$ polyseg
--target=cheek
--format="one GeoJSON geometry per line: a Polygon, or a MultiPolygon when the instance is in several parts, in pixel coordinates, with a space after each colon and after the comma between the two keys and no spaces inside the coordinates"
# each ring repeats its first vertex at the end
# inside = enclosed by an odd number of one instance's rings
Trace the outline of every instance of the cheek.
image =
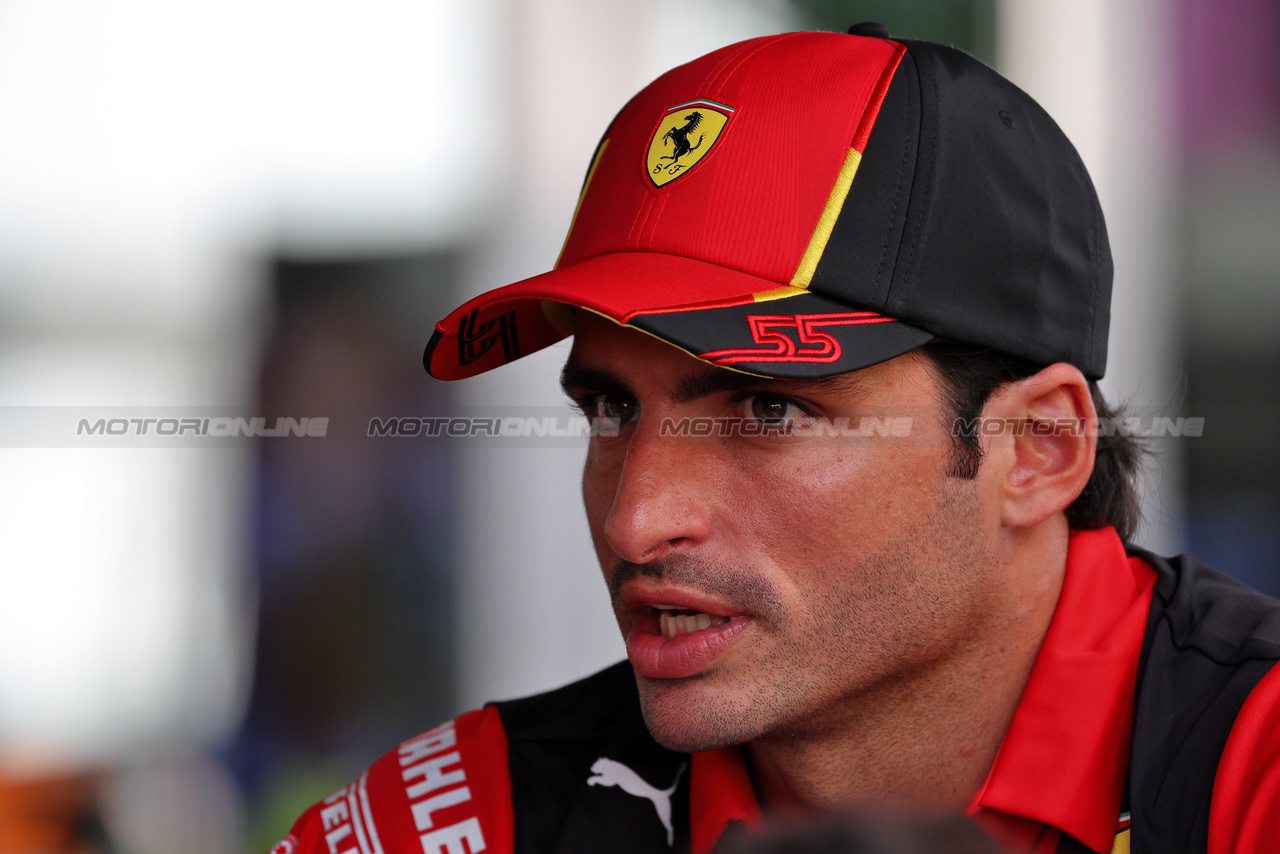
{"type": "Polygon", "coordinates": [[[936,504],[941,475],[937,454],[917,448],[838,447],[815,448],[813,453],[787,455],[763,464],[758,460],[739,469],[739,485],[732,493],[733,517],[751,524],[749,538],[772,557],[819,576],[881,549],[886,541],[899,539],[920,523],[936,504]]]}
{"type": "Polygon", "coordinates": [[[763,463],[757,459],[739,467],[740,503],[754,514],[806,521],[805,530],[809,535],[849,518],[859,523],[873,522],[887,512],[895,511],[904,499],[922,499],[936,488],[936,471],[931,461],[910,449],[884,450],[873,447],[824,445],[800,453],[783,455],[763,463]]]}

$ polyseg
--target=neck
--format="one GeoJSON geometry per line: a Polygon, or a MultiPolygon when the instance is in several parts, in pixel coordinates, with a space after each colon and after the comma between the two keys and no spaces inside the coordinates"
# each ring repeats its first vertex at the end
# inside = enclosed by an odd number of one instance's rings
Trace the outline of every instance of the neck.
{"type": "Polygon", "coordinates": [[[752,741],[746,748],[758,796],[767,810],[788,812],[839,809],[862,803],[900,803],[962,811],[984,783],[1015,710],[1052,617],[1065,575],[1068,529],[1062,517],[1031,530],[1013,532],[1004,544],[1002,570],[1008,593],[972,640],[928,667],[903,674],[852,696],[817,720],[807,720],[752,741]]]}

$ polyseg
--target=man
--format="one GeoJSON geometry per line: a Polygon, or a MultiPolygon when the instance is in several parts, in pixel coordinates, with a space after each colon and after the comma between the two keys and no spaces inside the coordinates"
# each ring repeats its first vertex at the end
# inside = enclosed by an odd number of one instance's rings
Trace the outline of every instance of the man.
{"type": "Polygon", "coordinates": [[[1089,177],[1069,141],[1032,100],[983,65],[951,48],[891,39],[879,25],[858,25],[850,34],[797,33],[737,43],[665,74],[625,105],[597,147],[557,269],[474,299],[438,324],[424,360],[433,376],[454,380],[492,369],[573,333],[575,343],[561,377],[568,395],[600,425],[584,464],[583,491],[593,541],[627,645],[629,662],[548,695],[488,706],[403,743],[348,787],[304,814],[281,852],[711,851],[730,824],[761,825],[762,810],[803,813],[878,802],[962,811],[1017,851],[1265,851],[1280,835],[1280,607],[1189,558],[1167,560],[1122,546],[1136,523],[1133,446],[1098,432],[1112,273],[1105,227],[1089,177]]]}

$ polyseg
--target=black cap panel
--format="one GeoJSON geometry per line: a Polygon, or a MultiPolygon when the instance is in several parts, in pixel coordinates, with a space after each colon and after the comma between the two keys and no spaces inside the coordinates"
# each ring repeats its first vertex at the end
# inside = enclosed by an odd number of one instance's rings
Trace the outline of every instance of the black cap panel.
{"type": "Polygon", "coordinates": [[[1041,364],[1068,360],[1092,378],[1101,376],[1105,366],[1106,332],[1098,323],[1110,301],[1110,258],[1096,196],[1074,148],[1049,116],[1030,97],[991,70],[954,49],[924,43],[905,42],[918,65],[922,97],[920,158],[902,248],[885,312],[933,330],[940,336],[1002,350],[1041,364]]]}
{"type": "Polygon", "coordinates": [[[1105,367],[1111,260],[1097,198],[1079,156],[1053,120],[1026,94],[975,59],[952,48],[903,40],[908,49],[886,93],[849,192],[810,284],[810,292],[891,316],[948,339],[1004,351],[1036,363],[1071,362],[1092,378],[1100,377],[1105,367]]]}

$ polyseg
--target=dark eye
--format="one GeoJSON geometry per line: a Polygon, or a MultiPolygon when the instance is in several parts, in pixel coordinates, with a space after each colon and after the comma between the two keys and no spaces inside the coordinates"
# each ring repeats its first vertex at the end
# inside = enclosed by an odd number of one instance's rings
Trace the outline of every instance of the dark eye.
{"type": "Polygon", "coordinates": [[[586,408],[586,412],[589,417],[604,419],[622,424],[630,422],[635,416],[637,408],[636,403],[608,394],[600,394],[591,399],[586,408]]]}
{"type": "Polygon", "coordinates": [[[807,413],[792,401],[780,395],[763,393],[757,393],[742,400],[741,404],[743,416],[770,425],[784,425],[807,417],[807,413]]]}

